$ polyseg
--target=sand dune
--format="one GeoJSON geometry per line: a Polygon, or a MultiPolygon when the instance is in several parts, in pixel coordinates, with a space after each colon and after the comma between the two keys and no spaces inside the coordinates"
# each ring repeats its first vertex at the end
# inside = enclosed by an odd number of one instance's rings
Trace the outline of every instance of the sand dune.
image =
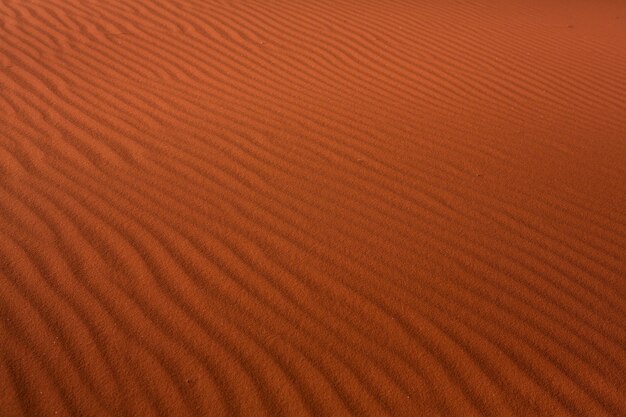
{"type": "Polygon", "coordinates": [[[626,3],[619,1],[549,1],[163,0],[0,0],[0,416],[626,416],[626,3]]]}

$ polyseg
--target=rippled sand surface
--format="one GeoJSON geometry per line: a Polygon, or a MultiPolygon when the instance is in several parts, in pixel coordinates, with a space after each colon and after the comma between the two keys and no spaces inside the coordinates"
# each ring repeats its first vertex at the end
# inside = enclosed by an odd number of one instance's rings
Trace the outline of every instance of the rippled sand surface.
{"type": "Polygon", "coordinates": [[[355,0],[0,0],[0,416],[148,417],[153,416],[626,416],[626,3],[621,1],[355,0]]]}

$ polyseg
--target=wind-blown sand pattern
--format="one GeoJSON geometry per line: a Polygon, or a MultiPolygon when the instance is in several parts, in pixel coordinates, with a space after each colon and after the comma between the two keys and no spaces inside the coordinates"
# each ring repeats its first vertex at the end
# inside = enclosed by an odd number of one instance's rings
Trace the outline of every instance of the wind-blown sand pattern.
{"type": "Polygon", "coordinates": [[[626,3],[619,1],[549,1],[161,0],[0,0],[0,416],[626,416],[626,3]]]}

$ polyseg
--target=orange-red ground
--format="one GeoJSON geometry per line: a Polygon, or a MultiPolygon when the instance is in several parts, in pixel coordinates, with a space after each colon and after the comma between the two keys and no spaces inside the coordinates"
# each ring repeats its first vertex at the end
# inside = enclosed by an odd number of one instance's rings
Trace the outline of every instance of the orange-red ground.
{"type": "Polygon", "coordinates": [[[626,3],[621,1],[353,0],[109,0],[0,0],[0,416],[35,416],[617,416],[626,416],[626,3]]]}

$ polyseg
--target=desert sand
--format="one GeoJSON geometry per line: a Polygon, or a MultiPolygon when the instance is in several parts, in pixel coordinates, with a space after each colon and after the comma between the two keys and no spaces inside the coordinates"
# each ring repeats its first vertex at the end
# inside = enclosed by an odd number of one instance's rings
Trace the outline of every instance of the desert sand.
{"type": "Polygon", "coordinates": [[[0,416],[140,416],[626,416],[626,2],[605,0],[386,0],[0,0],[0,416]]]}

